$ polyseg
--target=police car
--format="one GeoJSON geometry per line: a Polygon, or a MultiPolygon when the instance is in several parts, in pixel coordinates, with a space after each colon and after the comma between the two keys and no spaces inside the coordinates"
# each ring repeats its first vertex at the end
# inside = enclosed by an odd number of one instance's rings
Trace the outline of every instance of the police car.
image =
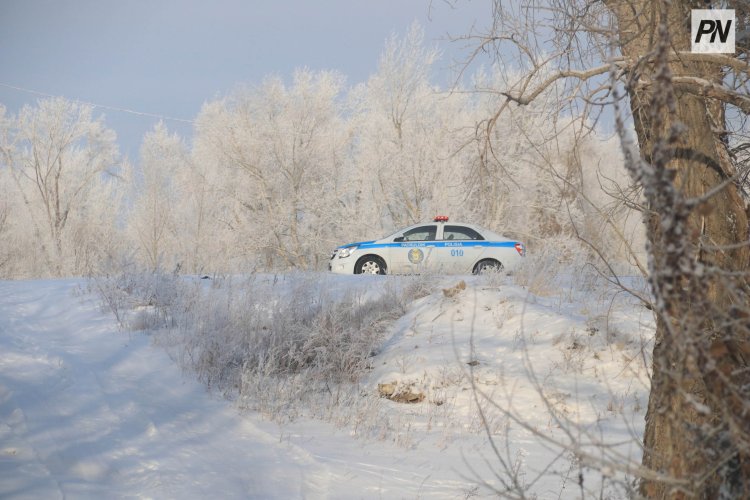
{"type": "Polygon", "coordinates": [[[470,273],[479,274],[489,270],[498,271],[515,269],[525,256],[525,245],[521,242],[508,239],[475,225],[460,223],[450,223],[448,216],[437,216],[432,223],[422,223],[411,226],[378,240],[358,242],[339,246],[334,250],[329,263],[329,271],[341,274],[405,274],[418,273],[428,269],[446,273],[470,273]]]}

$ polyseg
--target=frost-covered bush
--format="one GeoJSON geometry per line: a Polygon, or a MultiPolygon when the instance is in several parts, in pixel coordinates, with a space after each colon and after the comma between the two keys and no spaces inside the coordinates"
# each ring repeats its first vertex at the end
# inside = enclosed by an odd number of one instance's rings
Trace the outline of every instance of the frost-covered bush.
{"type": "Polygon", "coordinates": [[[336,299],[314,283],[303,283],[292,290],[270,287],[250,281],[242,284],[230,284],[204,293],[177,319],[182,363],[197,374],[200,380],[225,392],[238,394],[247,406],[258,407],[269,406],[264,401],[276,404],[283,400],[290,404],[299,400],[302,395],[323,391],[330,392],[335,385],[356,382],[381,344],[387,325],[404,313],[406,301],[402,292],[390,290],[375,298],[368,298],[363,293],[336,299]]]}
{"type": "Polygon", "coordinates": [[[124,263],[119,272],[93,277],[89,283],[89,288],[97,292],[104,308],[110,310],[115,316],[118,322],[122,327],[134,330],[150,330],[169,326],[172,316],[172,309],[179,296],[179,277],[172,273],[164,273],[160,271],[147,271],[131,263],[124,263]]]}
{"type": "Polygon", "coordinates": [[[313,401],[312,407],[322,408],[331,404],[343,403],[345,396],[357,392],[357,382],[369,367],[371,358],[379,350],[389,325],[404,313],[408,304],[415,298],[429,293],[429,279],[415,277],[385,281],[372,280],[378,286],[368,286],[367,276],[356,286],[349,285],[337,293],[322,274],[275,276],[266,275],[240,279],[198,280],[129,269],[119,275],[93,281],[103,299],[127,327],[151,330],[157,343],[165,347],[184,369],[195,374],[200,381],[230,397],[239,397],[242,405],[284,418],[292,414],[291,408],[302,408],[298,403],[313,401]]]}

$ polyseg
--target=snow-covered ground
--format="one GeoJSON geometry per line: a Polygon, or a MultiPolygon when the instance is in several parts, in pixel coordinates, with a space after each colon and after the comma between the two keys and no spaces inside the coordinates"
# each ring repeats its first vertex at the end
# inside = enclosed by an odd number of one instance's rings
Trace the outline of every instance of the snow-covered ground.
{"type": "Polygon", "coordinates": [[[329,488],[327,467],[316,462],[310,454],[263,431],[224,402],[212,397],[198,383],[186,379],[163,351],[150,347],[148,336],[122,333],[109,315],[102,314],[95,297],[77,295],[79,281],[0,282],[0,498],[117,498],[128,497],[161,498],[324,497],[329,488]]]}
{"type": "MultiPolygon", "coordinates": [[[[146,334],[123,331],[81,280],[0,282],[0,498],[461,498],[491,494],[493,490],[524,488],[540,498],[574,498],[601,492],[617,499],[625,490],[603,477],[618,476],[618,464],[640,460],[639,441],[648,393],[647,365],[654,322],[649,311],[624,294],[599,287],[583,294],[534,294],[510,281],[465,278],[467,286],[452,289],[461,278],[439,278],[433,293],[412,303],[405,315],[390,326],[385,342],[362,383],[369,415],[351,415],[351,421],[299,418],[278,425],[211,393],[185,373],[146,334]],[[378,391],[411,396],[418,403],[404,403],[378,397],[378,391]]],[[[345,291],[362,285],[351,277],[320,275],[326,287],[345,291]]],[[[391,277],[369,277],[381,284],[391,277]]]]}

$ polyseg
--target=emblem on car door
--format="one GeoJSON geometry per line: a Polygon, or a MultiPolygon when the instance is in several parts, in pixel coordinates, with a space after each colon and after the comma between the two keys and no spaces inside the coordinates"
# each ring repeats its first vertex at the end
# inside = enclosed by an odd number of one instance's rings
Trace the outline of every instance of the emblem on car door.
{"type": "Polygon", "coordinates": [[[424,257],[424,255],[421,249],[416,248],[412,248],[408,253],[408,257],[409,261],[413,264],[419,264],[423,261],[424,257]]]}

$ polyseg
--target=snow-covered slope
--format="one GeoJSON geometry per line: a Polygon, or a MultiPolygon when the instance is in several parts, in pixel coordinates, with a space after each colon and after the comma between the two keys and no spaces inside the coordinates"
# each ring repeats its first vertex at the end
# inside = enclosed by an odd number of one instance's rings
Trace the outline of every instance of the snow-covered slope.
{"type": "Polygon", "coordinates": [[[111,317],[101,313],[95,297],[77,295],[79,281],[50,281],[0,282],[0,497],[5,498],[267,498],[324,498],[329,488],[327,468],[316,463],[309,454],[262,431],[225,402],[211,397],[199,383],[186,379],[163,351],[149,346],[149,337],[121,332],[111,317]]]}
{"type": "Polygon", "coordinates": [[[423,436],[422,442],[449,443],[469,454],[466,468],[480,481],[499,491],[527,489],[545,499],[580,495],[579,474],[587,497],[603,490],[613,497],[625,496],[624,486],[603,478],[617,476],[618,481],[629,481],[622,472],[641,461],[640,445],[649,386],[646,366],[650,357],[653,320],[650,311],[625,296],[584,294],[575,302],[563,302],[558,296],[540,297],[513,285],[487,286],[481,279],[470,278],[464,290],[463,283],[419,300],[400,322],[378,359],[370,378],[371,385],[425,397],[419,405],[394,405],[393,412],[421,414],[412,433],[423,436]],[[444,429],[438,433],[427,431],[436,424],[444,429]]]}
{"type": "MultiPolygon", "coordinates": [[[[353,415],[349,425],[302,418],[280,426],[251,413],[241,414],[232,403],[212,395],[178,368],[145,334],[123,332],[79,280],[0,282],[0,497],[5,498],[417,498],[460,498],[522,487],[542,498],[565,498],[601,489],[603,476],[617,475],[616,465],[640,458],[638,444],[648,392],[645,366],[653,324],[649,312],[631,300],[601,290],[566,301],[557,296],[539,297],[506,280],[497,287],[475,277],[451,291],[458,278],[443,278],[432,294],[416,301],[394,325],[362,386],[368,415],[353,415]],[[422,402],[409,404],[378,397],[378,388],[417,395],[422,402]]],[[[624,489],[604,480],[605,492],[613,497],[624,494],[624,489]]],[[[327,285],[344,289],[358,285],[348,277],[327,285]]]]}

